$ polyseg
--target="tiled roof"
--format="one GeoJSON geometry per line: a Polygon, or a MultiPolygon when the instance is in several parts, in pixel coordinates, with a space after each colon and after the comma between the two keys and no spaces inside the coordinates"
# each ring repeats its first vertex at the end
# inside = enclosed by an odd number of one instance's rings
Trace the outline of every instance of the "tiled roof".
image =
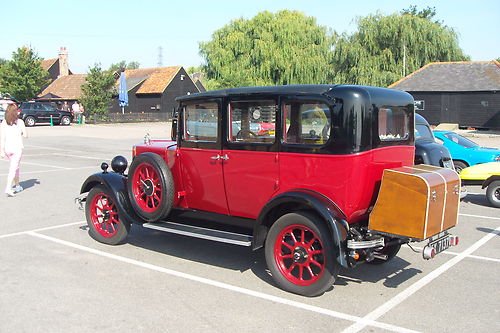
{"type": "MultiPolygon", "coordinates": [[[[143,82],[141,86],[135,94],[163,93],[172,80],[181,68],[181,66],[175,66],[173,67],[153,68],[145,69],[125,70],[125,76],[127,84],[127,89],[130,90],[134,87],[143,82]]],[[[117,80],[118,85],[119,80],[117,80]]]]}
{"type": "Polygon", "coordinates": [[[57,58],[52,58],[54,59],[50,59],[42,60],[41,62],[41,66],[46,70],[48,70],[52,65],[53,67],[54,63],[59,59],[57,58]]]}
{"type": "Polygon", "coordinates": [[[500,90],[500,63],[496,61],[467,61],[463,62],[440,62],[430,63],[400,80],[390,85],[389,88],[408,91],[445,91],[449,92],[456,91],[496,91],[500,90]]]}
{"type": "Polygon", "coordinates": [[[72,75],[62,76],[53,81],[53,82],[37,96],[40,97],[50,94],[57,96],[61,99],[66,99],[70,100],[74,99],[78,99],[81,97],[82,93],[81,85],[86,84],[86,78],[87,74],[74,74],[72,75]]]}

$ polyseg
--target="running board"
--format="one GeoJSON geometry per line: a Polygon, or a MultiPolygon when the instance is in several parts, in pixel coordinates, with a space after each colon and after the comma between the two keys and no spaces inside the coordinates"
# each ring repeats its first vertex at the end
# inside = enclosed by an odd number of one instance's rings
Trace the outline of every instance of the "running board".
{"type": "Polygon", "coordinates": [[[169,222],[161,222],[159,223],[147,223],[143,224],[143,227],[156,230],[188,236],[209,240],[226,243],[243,246],[251,246],[252,240],[252,236],[217,230],[200,227],[169,222]]]}

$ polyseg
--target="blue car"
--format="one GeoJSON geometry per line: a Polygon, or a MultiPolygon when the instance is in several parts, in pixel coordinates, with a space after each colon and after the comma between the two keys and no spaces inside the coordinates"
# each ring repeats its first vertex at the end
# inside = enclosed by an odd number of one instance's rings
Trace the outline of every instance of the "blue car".
{"type": "Polygon", "coordinates": [[[456,171],[460,173],[462,169],[481,163],[500,161],[500,149],[480,147],[478,144],[452,131],[434,131],[435,138],[444,145],[450,151],[456,171]]]}

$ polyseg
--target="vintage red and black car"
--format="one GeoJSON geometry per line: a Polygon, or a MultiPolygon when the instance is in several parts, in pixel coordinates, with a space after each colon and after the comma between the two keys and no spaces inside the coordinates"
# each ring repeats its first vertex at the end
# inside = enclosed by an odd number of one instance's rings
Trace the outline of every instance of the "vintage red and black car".
{"type": "Polygon", "coordinates": [[[459,241],[447,231],[457,223],[460,186],[458,175],[452,170],[424,165],[414,166],[414,100],[408,93],[391,89],[349,85],[302,85],[238,88],[206,92],[179,97],[173,121],[172,140],[146,139],[133,147],[133,159],[126,175],[127,161],[120,155],[111,161],[112,173],[104,162],[103,171],[92,175],[82,184],[80,202],[86,201],[86,214],[90,235],[98,241],[109,244],[118,244],[125,240],[132,224],[173,233],[257,248],[264,247],[268,267],[277,285],[290,292],[310,296],[321,294],[331,287],[341,267],[349,268],[364,262],[380,264],[392,259],[403,244],[415,241],[429,241],[422,254],[426,260],[459,241]]]}

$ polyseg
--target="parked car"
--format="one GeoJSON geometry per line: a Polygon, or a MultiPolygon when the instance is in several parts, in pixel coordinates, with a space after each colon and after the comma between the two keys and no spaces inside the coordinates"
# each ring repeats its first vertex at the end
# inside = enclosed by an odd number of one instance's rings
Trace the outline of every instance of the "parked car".
{"type": "Polygon", "coordinates": [[[459,174],[464,168],[481,163],[485,163],[497,161],[500,161],[500,149],[482,147],[471,140],[451,131],[434,131],[435,138],[440,142],[449,150],[452,157],[455,169],[459,174]]]}
{"type": "Polygon", "coordinates": [[[425,118],[418,114],[415,114],[415,164],[426,164],[449,168],[453,168],[452,156],[446,147],[436,142],[433,132],[425,118]]]}
{"type": "Polygon", "coordinates": [[[57,109],[50,104],[46,103],[36,102],[23,102],[19,107],[21,111],[20,116],[24,121],[26,125],[30,127],[35,125],[37,123],[49,123],[51,122],[56,125],[70,125],[73,120],[73,115],[71,112],[57,109]]]}
{"type": "Polygon", "coordinates": [[[482,182],[482,189],[486,188],[486,196],[491,205],[495,207],[500,207],[500,162],[490,162],[488,163],[476,164],[476,165],[469,167],[463,169],[460,175],[461,179],[468,182],[472,182],[477,183],[478,181],[482,182]]]}
{"type": "Polygon", "coordinates": [[[453,170],[429,165],[414,166],[414,100],[408,93],[391,89],[348,85],[303,85],[297,86],[253,87],[211,91],[178,97],[172,140],[154,140],[146,136],[144,142],[132,147],[133,159],[126,175],[128,161],[122,156],[115,156],[110,163],[113,172],[109,172],[107,163],[100,164],[103,171],[89,176],[82,185],[77,201],[84,205],[90,236],[99,242],[115,245],[125,240],[133,224],[152,229],[238,245],[249,246],[254,250],[264,247],[267,265],[277,285],[290,292],[308,296],[320,295],[331,287],[341,267],[351,268],[360,263],[383,264],[396,256],[402,244],[425,241],[422,257],[430,259],[459,240],[448,232],[457,223],[460,186],[459,176],[453,170]],[[259,115],[271,110],[273,114],[265,119],[273,135],[249,135],[255,123],[264,122],[259,115]],[[202,120],[208,113],[209,121],[202,120]],[[202,130],[205,123],[209,130],[202,130]]]}

